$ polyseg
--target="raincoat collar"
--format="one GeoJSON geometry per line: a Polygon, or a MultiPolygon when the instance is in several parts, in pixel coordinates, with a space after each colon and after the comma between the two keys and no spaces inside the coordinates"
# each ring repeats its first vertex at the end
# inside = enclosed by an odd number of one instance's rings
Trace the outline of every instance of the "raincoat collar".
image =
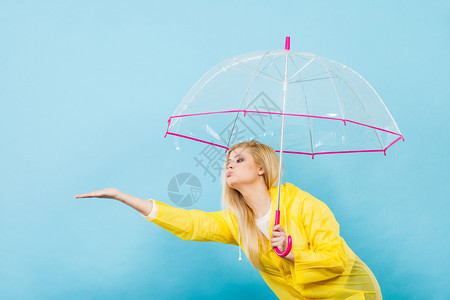
{"type": "MultiPolygon", "coordinates": [[[[274,223],[275,223],[275,213],[277,209],[277,200],[278,186],[274,186],[269,190],[271,197],[272,201],[271,206],[269,234],[269,238],[272,235],[274,223]]],[[[280,200],[283,200],[285,196],[285,189],[286,185],[290,185],[289,183],[285,183],[285,184],[280,186],[281,191],[280,192],[280,200]]],[[[238,232],[239,254],[239,261],[242,261],[241,250],[241,243],[239,227],[238,225],[238,232]]],[[[280,224],[284,224],[286,221],[284,217],[285,215],[280,217],[280,224]],[[285,220],[282,223],[281,220],[285,220]]],[[[270,238],[268,241],[270,248],[270,238]]],[[[282,203],[280,202],[280,203],[280,207],[282,203]]]]}

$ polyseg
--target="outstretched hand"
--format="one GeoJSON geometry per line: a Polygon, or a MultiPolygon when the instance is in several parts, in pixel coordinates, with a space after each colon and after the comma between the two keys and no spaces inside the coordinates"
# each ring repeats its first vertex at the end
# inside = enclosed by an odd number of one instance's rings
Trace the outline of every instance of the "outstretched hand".
{"type": "Polygon", "coordinates": [[[114,188],[105,188],[105,189],[88,193],[76,195],[75,198],[102,198],[117,199],[117,197],[120,193],[120,191],[118,189],[114,188]]]}

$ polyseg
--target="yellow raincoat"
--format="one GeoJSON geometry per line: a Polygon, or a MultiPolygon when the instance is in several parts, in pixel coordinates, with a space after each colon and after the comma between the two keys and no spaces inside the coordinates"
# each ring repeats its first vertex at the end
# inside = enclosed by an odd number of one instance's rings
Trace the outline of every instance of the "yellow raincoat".
{"type": "MultiPolygon", "coordinates": [[[[260,271],[263,278],[268,285],[280,299],[382,299],[380,288],[376,279],[370,270],[348,246],[339,233],[339,225],[330,210],[324,203],[290,183],[281,185],[280,206],[285,208],[280,219],[280,223],[287,234],[292,236],[292,250],[295,256],[294,263],[278,256],[272,248],[269,240],[266,239],[268,255],[261,248],[260,259],[264,270],[260,271]]],[[[155,201],[158,207],[158,212],[154,219],[146,218],[184,240],[205,241],[211,241],[229,244],[240,245],[237,219],[231,211],[206,212],[198,210],[187,210],[170,206],[161,202],[155,201]]],[[[274,223],[277,200],[277,187],[269,189],[272,199],[271,216],[269,236],[271,236],[274,223]]]]}

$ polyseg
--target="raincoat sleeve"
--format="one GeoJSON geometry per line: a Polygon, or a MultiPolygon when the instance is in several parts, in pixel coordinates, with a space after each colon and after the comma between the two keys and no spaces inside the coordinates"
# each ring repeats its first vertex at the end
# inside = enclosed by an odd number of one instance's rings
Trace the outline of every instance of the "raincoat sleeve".
{"type": "Polygon", "coordinates": [[[194,209],[188,210],[174,207],[158,201],[154,201],[157,208],[156,216],[154,210],[145,218],[154,223],[178,237],[184,240],[200,241],[204,242],[209,241],[238,245],[238,244],[230,228],[231,224],[231,217],[229,211],[225,210],[214,212],[206,212],[194,209]]]}
{"type": "Polygon", "coordinates": [[[293,246],[292,250],[294,254],[294,264],[291,264],[291,272],[295,284],[305,284],[330,279],[339,276],[344,272],[347,262],[347,255],[344,241],[339,234],[339,225],[336,220],[330,209],[322,202],[308,194],[308,196],[302,196],[300,201],[298,217],[298,223],[302,232],[306,239],[306,246],[293,246]]]}

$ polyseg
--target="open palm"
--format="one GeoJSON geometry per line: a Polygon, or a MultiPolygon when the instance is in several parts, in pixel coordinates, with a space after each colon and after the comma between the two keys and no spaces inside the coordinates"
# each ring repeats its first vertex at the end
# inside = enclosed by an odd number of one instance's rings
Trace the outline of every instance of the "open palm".
{"type": "Polygon", "coordinates": [[[105,189],[88,193],[76,195],[75,198],[105,198],[116,199],[117,195],[121,192],[118,189],[114,188],[105,188],[105,189]]]}

